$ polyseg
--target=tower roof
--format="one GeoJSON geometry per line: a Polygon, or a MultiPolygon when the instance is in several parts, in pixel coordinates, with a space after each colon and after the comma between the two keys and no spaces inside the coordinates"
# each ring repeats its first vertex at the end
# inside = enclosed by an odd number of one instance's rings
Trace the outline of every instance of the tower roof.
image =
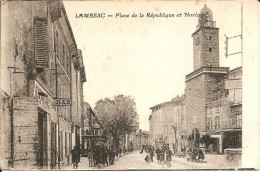
{"type": "Polygon", "coordinates": [[[213,22],[213,14],[211,10],[205,5],[203,5],[205,6],[201,9],[198,20],[198,25],[201,27],[208,26],[212,24],[209,24],[213,22]]]}

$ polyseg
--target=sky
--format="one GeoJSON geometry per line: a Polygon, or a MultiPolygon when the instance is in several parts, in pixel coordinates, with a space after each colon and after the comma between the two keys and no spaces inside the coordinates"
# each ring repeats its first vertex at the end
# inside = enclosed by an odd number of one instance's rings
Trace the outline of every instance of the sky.
{"type": "MultiPolygon", "coordinates": [[[[106,97],[113,97],[119,94],[130,95],[135,99],[140,122],[140,129],[149,130],[149,116],[151,112],[149,108],[157,104],[169,101],[176,96],[184,94],[185,84],[185,76],[193,71],[193,40],[191,36],[194,31],[195,33],[198,22],[198,17],[185,17],[183,13],[199,13],[204,5],[204,1],[97,1],[64,1],[64,5],[77,43],[78,48],[82,50],[87,80],[84,84],[84,99],[94,108],[97,101],[106,97]],[[143,13],[169,13],[176,15],[172,18],[149,18],[145,17],[127,18],[115,18],[116,13],[129,14],[129,15],[143,13]],[[113,15],[114,17],[96,18],[75,18],[80,13],[104,13],[113,15]],[[178,13],[182,13],[182,17],[176,17],[178,13]]],[[[220,66],[234,68],[240,66],[242,61],[241,54],[236,55],[226,58],[224,54],[224,33],[229,37],[241,34],[241,3],[237,1],[209,1],[205,4],[213,11],[213,19],[219,29],[219,34],[220,66]]],[[[246,22],[251,23],[256,21],[249,16],[255,15],[254,10],[248,10],[254,8],[252,3],[248,4],[244,2],[244,37],[252,35],[253,32],[246,22]]],[[[241,39],[239,37],[230,40],[229,53],[240,51],[241,47],[241,39]]]]}

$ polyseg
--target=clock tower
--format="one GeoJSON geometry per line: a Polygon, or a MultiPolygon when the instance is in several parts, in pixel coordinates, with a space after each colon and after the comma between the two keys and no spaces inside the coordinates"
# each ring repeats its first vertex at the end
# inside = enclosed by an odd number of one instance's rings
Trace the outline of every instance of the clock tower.
{"type": "Polygon", "coordinates": [[[198,24],[195,31],[192,35],[193,39],[193,71],[186,75],[185,86],[185,94],[186,114],[187,118],[186,123],[187,129],[187,133],[190,134],[194,131],[198,131],[205,134],[207,130],[206,126],[207,122],[207,116],[206,112],[207,108],[211,102],[218,100],[225,96],[226,92],[225,87],[225,79],[228,73],[229,68],[219,66],[219,30],[216,26],[215,21],[213,21],[213,15],[211,10],[205,5],[200,12],[198,20],[198,24]]]}
{"type": "Polygon", "coordinates": [[[192,34],[193,40],[193,69],[196,70],[202,67],[209,66],[215,67],[219,67],[219,30],[220,29],[216,28],[216,23],[213,19],[213,15],[211,10],[205,5],[200,12],[198,20],[198,24],[196,28],[196,31],[192,34]]]}

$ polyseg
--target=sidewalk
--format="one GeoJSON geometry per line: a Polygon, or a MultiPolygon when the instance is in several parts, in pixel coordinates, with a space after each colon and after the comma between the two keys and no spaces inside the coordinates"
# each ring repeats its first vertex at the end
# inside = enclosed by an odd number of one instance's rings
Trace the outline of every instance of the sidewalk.
{"type": "Polygon", "coordinates": [[[172,157],[173,163],[176,162],[189,166],[196,169],[230,169],[234,169],[239,168],[239,165],[233,163],[233,164],[229,162],[225,159],[225,155],[215,155],[207,154],[206,153],[205,158],[202,162],[199,163],[187,161],[186,157],[182,158],[174,156],[172,157]]]}

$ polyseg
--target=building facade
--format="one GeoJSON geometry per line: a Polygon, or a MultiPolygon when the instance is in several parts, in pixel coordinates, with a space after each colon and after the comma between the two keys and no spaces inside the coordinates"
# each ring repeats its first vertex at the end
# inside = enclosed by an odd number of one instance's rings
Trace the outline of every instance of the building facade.
{"type": "Polygon", "coordinates": [[[187,131],[186,118],[186,114],[185,95],[181,95],[183,96],[178,96],[172,99],[171,101],[159,104],[154,106],[150,108],[152,111],[152,113],[149,118],[149,144],[154,146],[155,148],[160,147],[167,145],[168,145],[171,150],[176,152],[181,150],[181,148],[187,146],[187,131]]]}
{"type": "Polygon", "coordinates": [[[81,128],[82,136],[81,134],[82,139],[81,144],[82,142],[82,153],[85,157],[91,148],[92,149],[93,149],[97,143],[103,143],[107,142],[107,139],[104,135],[103,137],[103,132],[102,127],[96,115],[89,104],[87,102],[83,102],[83,114],[81,122],[81,128]]]}
{"type": "Polygon", "coordinates": [[[174,150],[178,155],[190,148],[205,146],[202,140],[206,137],[210,139],[208,151],[218,153],[224,153],[226,151],[237,149],[239,153],[242,146],[242,66],[231,70],[227,67],[219,67],[219,31],[213,18],[213,12],[205,5],[200,12],[198,23],[195,31],[192,35],[193,39],[193,72],[186,75],[185,88],[185,93],[182,97],[177,96],[169,102],[159,104],[149,108],[153,111],[149,117],[149,144],[157,146],[161,146],[165,144],[169,144],[170,149],[174,150]]]}
{"type": "Polygon", "coordinates": [[[4,115],[1,120],[1,131],[7,131],[1,133],[1,146],[7,144],[1,156],[2,168],[7,169],[12,167],[16,169],[42,169],[59,168],[61,163],[66,164],[71,163],[71,157],[70,152],[73,147],[80,144],[79,139],[80,132],[79,118],[81,114],[81,106],[82,84],[86,81],[85,76],[84,65],[80,61],[76,44],[70,24],[67,17],[65,9],[61,1],[23,1],[18,2],[8,1],[1,4],[1,15],[2,23],[1,34],[2,41],[1,50],[1,110],[4,115]],[[74,80],[77,74],[79,81],[74,80]]]}

